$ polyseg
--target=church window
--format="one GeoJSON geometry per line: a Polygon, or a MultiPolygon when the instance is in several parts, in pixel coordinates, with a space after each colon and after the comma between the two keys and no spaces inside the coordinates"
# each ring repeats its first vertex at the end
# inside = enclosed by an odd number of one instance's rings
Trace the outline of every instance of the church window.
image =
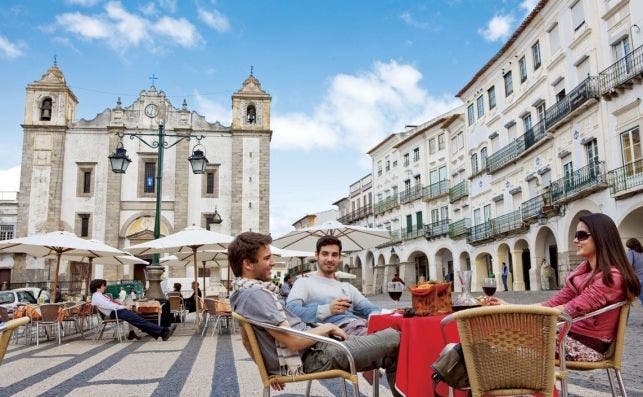
{"type": "Polygon", "coordinates": [[[91,218],[90,214],[83,213],[81,214],[77,214],[76,223],[76,233],[79,237],[88,238],[92,238],[90,233],[91,229],[91,218]]]}
{"type": "Polygon", "coordinates": [[[44,98],[41,104],[40,109],[40,120],[43,121],[47,121],[51,120],[52,104],[52,99],[48,97],[44,98]]]}
{"type": "Polygon", "coordinates": [[[207,198],[219,198],[219,164],[208,164],[204,173],[202,181],[202,197],[207,198]]]}
{"type": "Polygon", "coordinates": [[[94,181],[95,177],[94,175],[95,167],[96,163],[82,162],[77,163],[78,168],[77,175],[77,184],[76,197],[91,197],[94,192],[94,181]]]}
{"type": "Polygon", "coordinates": [[[247,123],[251,124],[255,124],[256,122],[256,109],[254,105],[249,105],[246,110],[246,117],[247,123]]]}
{"type": "Polygon", "coordinates": [[[156,162],[145,162],[144,169],[144,193],[155,193],[155,184],[156,162]]]}

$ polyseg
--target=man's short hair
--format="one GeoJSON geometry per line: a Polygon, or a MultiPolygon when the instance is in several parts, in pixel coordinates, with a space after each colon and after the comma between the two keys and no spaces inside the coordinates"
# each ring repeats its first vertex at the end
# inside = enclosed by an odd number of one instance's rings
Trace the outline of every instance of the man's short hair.
{"type": "Polygon", "coordinates": [[[106,280],[102,279],[95,279],[90,282],[89,290],[90,288],[90,293],[94,293],[103,286],[107,284],[106,280]]]}
{"type": "Polygon", "coordinates": [[[236,277],[240,277],[242,274],[242,268],[243,260],[247,259],[252,263],[256,263],[258,252],[261,247],[272,244],[272,236],[254,232],[245,232],[236,236],[232,242],[228,247],[228,260],[233,273],[236,277]]]}
{"type": "Polygon", "coordinates": [[[339,250],[341,254],[342,248],[342,243],[337,237],[329,235],[327,235],[319,238],[316,244],[316,253],[320,252],[322,247],[330,245],[335,245],[339,247],[339,250]]]}

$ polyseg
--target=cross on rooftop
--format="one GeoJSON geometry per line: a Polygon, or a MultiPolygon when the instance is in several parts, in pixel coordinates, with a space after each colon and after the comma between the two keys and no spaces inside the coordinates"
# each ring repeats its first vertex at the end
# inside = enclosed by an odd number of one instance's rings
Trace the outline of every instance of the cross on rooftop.
{"type": "Polygon", "coordinates": [[[152,74],[148,79],[152,81],[152,86],[155,86],[155,80],[159,79],[154,75],[156,74],[152,74]]]}

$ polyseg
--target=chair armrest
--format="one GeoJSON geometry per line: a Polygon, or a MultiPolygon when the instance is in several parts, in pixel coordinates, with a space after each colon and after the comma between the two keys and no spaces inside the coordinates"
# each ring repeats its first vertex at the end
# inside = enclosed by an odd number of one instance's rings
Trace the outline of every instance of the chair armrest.
{"type": "Polygon", "coordinates": [[[239,320],[263,328],[285,333],[290,334],[328,344],[336,346],[345,353],[349,361],[350,371],[352,375],[356,375],[357,371],[354,359],[349,349],[342,343],[334,339],[327,337],[296,330],[295,329],[276,326],[270,324],[254,321],[241,316],[234,312],[232,312],[233,316],[239,320]]]}
{"type": "Polygon", "coordinates": [[[623,301],[613,304],[609,305],[597,310],[584,315],[579,317],[574,318],[573,321],[574,323],[602,314],[615,309],[626,305],[628,301],[623,301]]]}
{"type": "Polygon", "coordinates": [[[31,321],[28,317],[21,317],[21,318],[10,320],[1,324],[0,325],[0,332],[3,332],[9,330],[13,330],[23,325],[25,325],[31,321]]]}

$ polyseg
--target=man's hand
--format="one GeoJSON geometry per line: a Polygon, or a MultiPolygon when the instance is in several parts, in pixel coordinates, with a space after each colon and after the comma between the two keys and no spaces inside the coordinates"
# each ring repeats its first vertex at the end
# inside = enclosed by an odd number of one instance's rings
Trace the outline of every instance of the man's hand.
{"type": "Polygon", "coordinates": [[[336,339],[343,340],[347,340],[348,336],[342,329],[335,325],[331,323],[322,324],[327,327],[328,327],[327,336],[332,337],[336,339]]]}
{"type": "Polygon", "coordinates": [[[331,314],[340,314],[344,313],[348,310],[352,303],[349,298],[336,298],[336,299],[330,302],[329,306],[331,314]]]}
{"type": "Polygon", "coordinates": [[[285,383],[273,382],[275,383],[271,383],[271,385],[272,389],[277,391],[281,391],[285,389],[285,383]]]}

